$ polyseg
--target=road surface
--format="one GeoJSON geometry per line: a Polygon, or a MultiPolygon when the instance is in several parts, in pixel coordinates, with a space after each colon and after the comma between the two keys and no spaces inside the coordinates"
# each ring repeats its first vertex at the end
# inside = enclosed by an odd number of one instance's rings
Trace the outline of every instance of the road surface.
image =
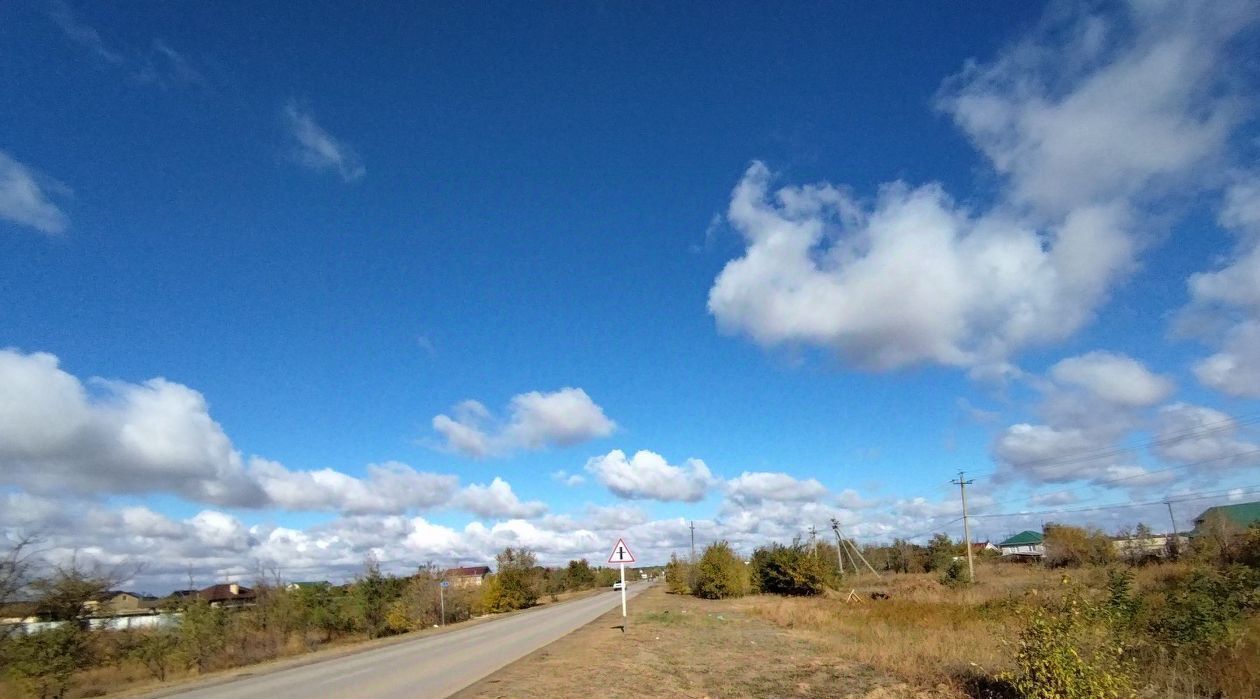
{"type": "MultiPolygon", "coordinates": [[[[424,699],[445,697],[508,664],[560,638],[620,605],[620,592],[609,591],[583,599],[546,606],[442,634],[437,634],[372,650],[205,687],[161,695],[181,699],[308,699],[322,697],[351,697],[367,699],[424,699]]],[[[626,596],[633,597],[647,586],[643,583],[629,586],[626,596]]]]}

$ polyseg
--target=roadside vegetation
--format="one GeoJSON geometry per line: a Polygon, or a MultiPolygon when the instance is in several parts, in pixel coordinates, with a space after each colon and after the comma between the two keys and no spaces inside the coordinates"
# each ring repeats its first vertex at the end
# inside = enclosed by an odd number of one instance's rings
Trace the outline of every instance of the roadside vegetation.
{"type": "Polygon", "coordinates": [[[583,590],[610,586],[618,577],[617,570],[591,567],[586,560],[570,561],[566,567],[550,569],[538,566],[534,554],[526,548],[508,548],[498,554],[496,572],[485,577],[481,586],[452,585],[439,597],[443,570],[427,564],[408,576],[386,574],[375,560],[369,558],[353,582],[342,585],[318,584],[287,587],[275,573],[259,570],[251,584],[257,600],[252,606],[230,610],[193,597],[166,599],[165,611],[172,613],[172,622],[158,628],[121,631],[91,630],[92,604],[136,571],[113,571],[76,562],[63,566],[46,567],[30,556],[30,542],[20,542],[0,564],[0,607],[23,609],[53,623],[45,631],[23,634],[14,626],[0,626],[0,696],[49,698],[99,696],[121,689],[208,673],[433,627],[441,624],[444,596],[446,625],[489,614],[508,612],[554,601],[583,590]]]}
{"type": "Polygon", "coordinates": [[[694,565],[674,557],[665,570],[667,592],[704,598],[732,600],[730,608],[808,636],[836,657],[851,660],[921,688],[951,687],[957,695],[1038,699],[1104,697],[1260,697],[1260,528],[1234,529],[1219,523],[1206,527],[1187,551],[1174,551],[1169,559],[1120,552],[1102,532],[1054,524],[1045,526],[1046,557],[1044,563],[1009,563],[987,553],[977,558],[977,583],[969,583],[963,547],[941,533],[922,546],[902,541],[860,549],[880,575],[841,573],[839,553],[835,546],[773,545],[755,550],[746,562],[732,557],[725,541],[710,546],[694,565]]]}

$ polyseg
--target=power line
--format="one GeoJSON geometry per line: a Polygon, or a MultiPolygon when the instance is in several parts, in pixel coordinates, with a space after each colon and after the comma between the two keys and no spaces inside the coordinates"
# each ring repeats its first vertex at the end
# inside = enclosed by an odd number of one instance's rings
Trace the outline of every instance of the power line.
{"type": "MultiPolygon", "coordinates": [[[[1235,429],[1239,427],[1260,423],[1260,413],[1251,413],[1218,421],[1210,422],[1178,432],[1171,433],[1162,437],[1126,446],[1106,447],[1078,452],[1075,454],[1061,455],[1019,462],[1022,467],[1057,466],[1078,464],[1122,455],[1131,451],[1169,445],[1195,438],[1235,429]]],[[[981,472],[977,475],[993,475],[998,471],[994,470],[981,472]]]]}
{"type": "Polygon", "coordinates": [[[1167,502],[1177,503],[1219,497],[1235,493],[1240,494],[1254,494],[1260,491],[1260,483],[1255,485],[1239,486],[1213,491],[1186,494],[1179,496],[1144,502],[1117,503],[1113,504],[1082,508],[1065,508],[1050,510],[984,514],[970,515],[976,518],[994,518],[1059,514],[1069,514],[1116,509],[1122,509],[1163,504],[1167,502]]]}

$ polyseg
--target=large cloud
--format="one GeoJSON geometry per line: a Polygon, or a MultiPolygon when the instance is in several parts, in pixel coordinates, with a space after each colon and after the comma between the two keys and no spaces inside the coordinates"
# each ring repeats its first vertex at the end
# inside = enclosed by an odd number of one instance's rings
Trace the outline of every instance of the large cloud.
{"type": "Polygon", "coordinates": [[[660,454],[645,450],[637,451],[631,459],[622,450],[613,450],[607,454],[589,459],[585,468],[613,493],[626,499],[649,499],[663,501],[695,502],[701,500],[716,481],[703,461],[689,458],[683,466],[670,465],[660,454]]]}
{"type": "Polygon", "coordinates": [[[193,500],[225,505],[256,506],[267,502],[264,492],[246,473],[243,461],[218,423],[210,417],[204,396],[188,387],[159,378],[136,384],[120,382],[97,382],[99,393],[92,396],[78,379],[59,368],[57,358],[45,353],[23,354],[13,350],[0,350],[0,470],[0,479],[25,486],[37,492],[68,490],[83,493],[135,493],[169,491],[193,500]]]}
{"type": "Polygon", "coordinates": [[[1096,351],[1079,356],[1067,358],[1059,362],[1051,368],[1050,374],[1059,383],[1078,387],[1093,393],[1103,400],[1113,404],[1129,407],[1147,407],[1162,402],[1174,391],[1174,384],[1168,378],[1154,374],[1139,362],[1129,357],[1108,352],[1096,351]]]}
{"type": "Polygon", "coordinates": [[[612,434],[617,425],[604,415],[603,409],[581,388],[566,387],[557,391],[546,393],[535,391],[516,395],[511,399],[507,424],[499,424],[484,405],[474,400],[466,400],[455,407],[452,417],[443,413],[433,418],[432,425],[445,439],[445,447],[452,451],[474,457],[505,455],[520,449],[536,450],[549,446],[568,446],[612,434]]]}
{"type": "Polygon", "coordinates": [[[260,457],[245,459],[213,417],[202,393],[159,377],[138,384],[95,379],[86,384],[62,369],[55,355],[0,349],[0,485],[18,485],[30,493],[83,495],[172,493],[191,501],[233,507],[269,507],[300,511],[331,511],[349,515],[393,514],[452,507],[491,517],[535,517],[546,508],[539,502],[520,502],[507,483],[497,478],[487,486],[472,485],[460,491],[457,476],[420,471],[398,461],[367,465],[362,478],[332,469],[292,470],[280,463],[260,457]]]}
{"type": "Polygon", "coordinates": [[[1255,7],[1231,2],[1210,4],[1150,3],[1131,7],[1121,17],[1075,16],[1063,23],[1048,22],[1036,36],[1005,51],[991,63],[971,65],[944,85],[939,102],[1004,178],[997,204],[984,211],[957,205],[939,185],[887,184],[871,204],[830,183],[772,189],[770,172],[755,162],[734,189],[726,218],[747,244],[743,256],[726,264],[709,292],[708,307],[723,331],[745,334],[764,346],[803,344],[827,348],[863,368],[890,369],[924,362],[976,368],[977,374],[990,373],[1021,348],[1062,341],[1090,321],[1110,289],[1132,269],[1145,239],[1137,235],[1147,195],[1176,186],[1181,190],[1198,188],[1241,116],[1225,57],[1233,34],[1255,18],[1255,7]]]}

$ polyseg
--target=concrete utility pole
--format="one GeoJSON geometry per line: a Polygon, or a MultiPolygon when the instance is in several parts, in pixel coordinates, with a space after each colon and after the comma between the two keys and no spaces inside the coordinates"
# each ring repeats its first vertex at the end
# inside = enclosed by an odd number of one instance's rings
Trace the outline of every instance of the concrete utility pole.
{"type": "Polygon", "coordinates": [[[965,489],[966,485],[974,483],[974,479],[970,480],[964,480],[964,471],[959,471],[958,478],[950,482],[959,485],[962,502],[964,530],[964,534],[968,566],[969,574],[969,582],[975,583],[973,556],[969,526],[969,522],[965,489]]]}
{"type": "Polygon", "coordinates": [[[1167,500],[1163,502],[1167,506],[1170,518],[1170,522],[1172,526],[1172,546],[1171,551],[1175,552],[1174,558],[1179,558],[1181,552],[1180,549],[1180,544],[1181,544],[1171,504],[1171,502],[1167,500]]]}
{"type": "Polygon", "coordinates": [[[817,549],[816,528],[812,523],[809,530],[810,534],[810,538],[812,554],[815,557],[817,557],[817,549]]]}
{"type": "Polygon", "coordinates": [[[696,563],[695,538],[695,528],[694,521],[690,521],[690,525],[691,547],[691,563],[696,563]]]}

